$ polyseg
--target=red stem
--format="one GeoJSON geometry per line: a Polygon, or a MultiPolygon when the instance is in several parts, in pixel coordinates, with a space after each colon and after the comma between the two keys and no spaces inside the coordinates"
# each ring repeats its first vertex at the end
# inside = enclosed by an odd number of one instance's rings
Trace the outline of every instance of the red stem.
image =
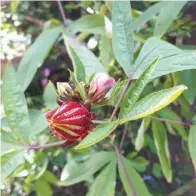
{"type": "Polygon", "coordinates": [[[63,9],[62,4],[60,0],[57,0],[57,3],[62,17],[64,26],[65,28],[67,26],[66,21],[66,17],[63,9]]]}

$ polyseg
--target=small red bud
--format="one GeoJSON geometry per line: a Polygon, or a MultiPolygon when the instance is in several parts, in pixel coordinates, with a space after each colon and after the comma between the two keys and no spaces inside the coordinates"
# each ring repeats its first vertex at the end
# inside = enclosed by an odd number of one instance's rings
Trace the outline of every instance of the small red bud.
{"type": "Polygon", "coordinates": [[[80,141],[90,132],[91,132],[94,126],[92,122],[93,118],[94,120],[94,115],[90,113],[86,107],[81,104],[82,103],[76,102],[67,101],[62,104],[62,105],[55,109],[46,113],[46,118],[48,122],[49,126],[51,130],[55,136],[62,140],[65,140],[68,145],[73,145],[80,141]]]}

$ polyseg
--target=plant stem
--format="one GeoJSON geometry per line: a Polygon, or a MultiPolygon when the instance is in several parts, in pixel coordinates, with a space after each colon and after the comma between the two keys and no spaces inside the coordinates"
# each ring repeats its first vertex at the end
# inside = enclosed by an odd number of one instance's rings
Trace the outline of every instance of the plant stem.
{"type": "Polygon", "coordinates": [[[132,81],[131,77],[129,77],[126,85],[117,103],[117,105],[116,105],[110,118],[110,120],[111,122],[114,118],[120,106],[121,102],[123,99],[126,93],[126,92],[128,89],[132,81]]]}
{"type": "Polygon", "coordinates": [[[173,124],[181,125],[182,126],[186,126],[190,127],[192,124],[192,122],[182,122],[174,120],[166,119],[153,116],[149,116],[148,118],[155,120],[162,121],[163,122],[167,122],[173,124]]]}
{"type": "Polygon", "coordinates": [[[57,3],[62,17],[64,26],[65,28],[67,26],[66,22],[66,18],[65,14],[63,10],[62,4],[60,0],[57,0],[57,3]]]}
{"type": "Polygon", "coordinates": [[[51,143],[40,146],[28,145],[27,148],[29,150],[33,149],[36,150],[42,150],[50,147],[54,147],[63,145],[65,142],[66,141],[59,141],[57,142],[51,143]]]}
{"type": "Polygon", "coordinates": [[[136,191],[135,193],[134,188],[132,184],[131,180],[127,171],[124,164],[121,156],[120,151],[115,141],[114,141],[113,145],[117,156],[118,161],[123,170],[128,183],[133,196],[137,196],[136,191]]]}
{"type": "Polygon", "coordinates": [[[120,151],[121,151],[125,137],[126,137],[127,131],[128,123],[127,123],[124,128],[123,131],[123,132],[120,143],[119,147],[120,151]]]}

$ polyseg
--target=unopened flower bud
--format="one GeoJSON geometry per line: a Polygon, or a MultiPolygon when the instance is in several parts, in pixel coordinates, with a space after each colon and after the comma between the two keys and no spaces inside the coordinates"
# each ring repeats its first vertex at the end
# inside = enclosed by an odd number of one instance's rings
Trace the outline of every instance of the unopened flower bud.
{"type": "Polygon", "coordinates": [[[71,96],[73,94],[73,90],[69,83],[65,82],[57,82],[57,87],[59,95],[63,97],[71,96]]]}
{"type": "Polygon", "coordinates": [[[93,82],[90,85],[90,87],[88,93],[88,97],[91,102],[96,104],[97,103],[101,103],[104,99],[106,94],[112,87],[115,83],[115,82],[114,78],[110,77],[107,73],[99,73],[95,78],[93,82]]]}
{"type": "Polygon", "coordinates": [[[62,105],[55,109],[46,113],[46,118],[48,122],[50,128],[54,135],[60,139],[66,141],[67,146],[68,145],[73,145],[77,143],[83,139],[89,132],[91,132],[94,126],[92,122],[92,121],[95,117],[93,114],[89,112],[87,108],[85,106],[78,102],[67,101],[62,104],[62,105]]]}

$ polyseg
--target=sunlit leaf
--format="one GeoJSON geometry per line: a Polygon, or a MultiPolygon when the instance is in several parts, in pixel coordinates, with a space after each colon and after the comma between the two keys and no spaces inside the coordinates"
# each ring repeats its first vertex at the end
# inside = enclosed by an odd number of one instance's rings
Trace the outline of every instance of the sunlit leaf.
{"type": "Polygon", "coordinates": [[[128,113],[123,116],[122,115],[122,120],[120,120],[120,123],[123,123],[127,121],[139,119],[147,116],[163,108],[168,105],[176,99],[183,91],[187,89],[187,87],[183,85],[180,85],[169,89],[165,89],[151,94],[145,97],[136,103],[128,113]]]}
{"type": "Polygon", "coordinates": [[[165,3],[160,12],[156,22],[154,32],[154,36],[157,36],[162,37],[172,23],[174,19],[176,19],[177,16],[180,11],[187,2],[186,0],[182,1],[169,1],[166,3],[165,3]],[[166,14],[166,13],[170,13],[171,14],[166,14]]]}
{"type": "Polygon", "coordinates": [[[18,139],[22,142],[23,141],[28,141],[30,128],[30,125],[28,112],[26,100],[24,94],[21,89],[17,82],[16,75],[15,71],[12,65],[8,65],[5,69],[3,77],[2,95],[2,99],[6,116],[8,123],[14,137],[18,139]]]}
{"type": "Polygon", "coordinates": [[[112,122],[107,122],[99,125],[80,142],[79,145],[78,145],[74,148],[77,149],[77,150],[89,147],[99,142],[104,139],[117,127],[118,123],[119,122],[114,121],[112,122]]]}
{"type": "Polygon", "coordinates": [[[61,175],[61,185],[65,186],[75,184],[77,183],[85,180],[92,176],[93,174],[102,168],[102,167],[113,159],[114,159],[115,155],[115,154],[110,152],[106,152],[102,151],[103,152],[99,152],[92,154],[88,160],[80,164],[75,164],[77,163],[73,160],[67,164],[64,168],[61,175]]]}
{"type": "Polygon", "coordinates": [[[104,168],[101,172],[96,178],[94,182],[90,188],[88,194],[87,192],[87,196],[100,196],[102,195],[113,196],[115,195],[116,177],[116,160],[114,160],[104,168]]]}
{"type": "MultiPolygon", "coordinates": [[[[196,124],[193,124],[190,129],[188,141],[188,144],[191,157],[195,170],[196,173],[196,124]]],[[[193,121],[196,121],[196,116],[194,116],[193,121]]]]}
{"type": "Polygon", "coordinates": [[[167,137],[166,132],[166,130],[162,122],[158,121],[153,121],[152,124],[152,130],[155,143],[156,148],[158,153],[159,158],[162,170],[163,173],[168,182],[171,182],[172,180],[172,170],[170,160],[169,150],[167,137]]]}
{"type": "Polygon", "coordinates": [[[52,190],[50,186],[46,181],[39,179],[35,181],[35,185],[36,195],[39,196],[44,196],[42,195],[48,196],[52,196],[52,190]]]}
{"type": "Polygon", "coordinates": [[[139,98],[151,75],[154,69],[156,64],[159,60],[159,57],[156,57],[147,67],[145,70],[132,86],[129,88],[120,106],[120,112],[119,117],[123,116],[123,113],[127,113],[125,112],[130,111],[133,106],[139,98]]]}
{"type": "Polygon", "coordinates": [[[135,72],[135,68],[132,63],[133,59],[134,45],[132,29],[132,21],[130,12],[131,8],[130,2],[128,1],[113,1],[112,10],[112,28],[113,26],[112,32],[113,30],[112,37],[112,44],[114,53],[117,60],[120,65],[124,70],[127,76],[131,76],[135,72]]]}
{"type": "Polygon", "coordinates": [[[62,27],[57,27],[55,28],[43,31],[38,37],[35,41],[28,49],[25,53],[18,67],[17,76],[18,81],[21,86],[23,91],[28,87],[34,76],[37,70],[42,64],[51,48],[56,40],[60,34],[62,30],[62,27]]]}
{"type": "Polygon", "coordinates": [[[123,184],[123,186],[125,190],[127,195],[130,196],[135,196],[131,193],[133,193],[133,190],[138,196],[142,195],[149,196],[151,195],[148,191],[144,182],[140,176],[132,166],[129,161],[125,158],[123,156],[123,162],[125,166],[125,168],[122,167],[122,165],[118,164],[118,168],[120,176],[120,178],[123,184]],[[131,183],[133,187],[133,189],[131,188],[129,183],[126,177],[125,170],[126,170],[131,181],[131,183]]]}
{"type": "Polygon", "coordinates": [[[151,76],[151,79],[164,75],[178,71],[180,71],[190,69],[196,69],[196,53],[194,52],[184,51],[167,42],[166,42],[155,37],[152,37],[147,40],[141,50],[134,64],[137,68],[137,70],[133,77],[134,79],[138,78],[146,67],[155,57],[160,56],[160,59],[156,66],[154,71],[151,76]]]}

